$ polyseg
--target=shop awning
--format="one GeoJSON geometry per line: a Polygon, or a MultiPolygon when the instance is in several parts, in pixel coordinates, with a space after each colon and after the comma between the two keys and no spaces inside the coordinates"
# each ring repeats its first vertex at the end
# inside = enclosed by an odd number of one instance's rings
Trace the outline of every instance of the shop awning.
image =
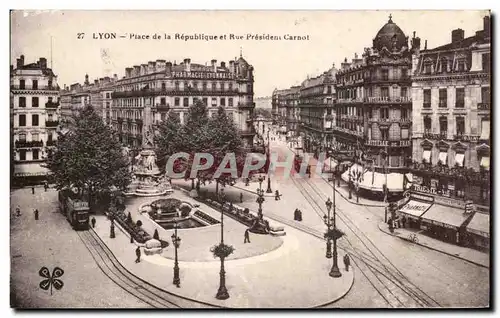
{"type": "Polygon", "coordinates": [[[490,158],[485,156],[484,155],[481,159],[480,165],[485,168],[489,168],[490,164],[490,158]]]}
{"type": "Polygon", "coordinates": [[[444,165],[448,164],[447,163],[447,152],[440,152],[439,155],[439,162],[440,162],[444,165]]]}
{"type": "Polygon", "coordinates": [[[418,219],[422,215],[432,206],[432,202],[424,202],[412,199],[400,209],[399,208],[399,212],[410,218],[414,219],[418,219]]]}
{"type": "MultiPolygon", "coordinates": [[[[404,181],[404,175],[400,173],[390,173],[386,175],[381,173],[368,171],[365,173],[362,181],[359,185],[360,188],[372,191],[376,191],[383,192],[383,187],[387,179],[387,184],[389,192],[400,192],[404,191],[403,187],[404,181]]],[[[407,181],[411,184],[412,180],[412,174],[406,174],[407,181]]],[[[407,184],[406,189],[411,185],[407,184]]]]}
{"type": "Polygon", "coordinates": [[[441,226],[448,228],[457,229],[464,223],[467,217],[468,216],[464,214],[464,210],[438,204],[434,204],[426,213],[421,216],[421,219],[436,225],[441,226]]]}
{"type": "Polygon", "coordinates": [[[360,171],[358,172],[363,173],[364,169],[364,167],[358,164],[353,164],[342,174],[341,178],[346,182],[350,181],[349,180],[349,173],[352,172],[351,177],[351,181],[355,181],[353,177],[354,173],[360,171]]]}
{"type": "Polygon", "coordinates": [[[429,150],[424,150],[423,153],[423,160],[424,160],[428,163],[430,163],[431,153],[431,151],[429,150]]]}
{"type": "Polygon", "coordinates": [[[461,167],[463,166],[464,160],[465,155],[463,153],[459,153],[457,154],[456,154],[455,158],[455,162],[461,167]]]}
{"type": "Polygon", "coordinates": [[[489,238],[490,236],[490,219],[488,214],[480,213],[476,212],[469,224],[467,225],[466,230],[471,233],[477,234],[477,235],[489,238]]]}

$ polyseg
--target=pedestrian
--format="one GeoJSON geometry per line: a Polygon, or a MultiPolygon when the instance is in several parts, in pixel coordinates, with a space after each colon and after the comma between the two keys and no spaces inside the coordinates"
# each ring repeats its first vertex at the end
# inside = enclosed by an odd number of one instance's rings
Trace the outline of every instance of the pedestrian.
{"type": "Polygon", "coordinates": [[[49,188],[48,183],[46,180],[44,183],[44,189],[46,193],[48,188],[49,188]]]}
{"type": "Polygon", "coordinates": [[[20,208],[19,204],[16,208],[16,215],[18,218],[21,214],[20,208]]]}
{"type": "Polygon", "coordinates": [[[35,220],[39,220],[39,213],[38,209],[34,209],[34,214],[35,220]]]}
{"type": "Polygon", "coordinates": [[[138,245],[135,251],[136,253],[136,257],[137,257],[135,261],[135,263],[139,263],[141,260],[140,261],[141,255],[140,247],[138,245]]]}
{"type": "Polygon", "coordinates": [[[280,200],[281,195],[280,194],[278,190],[276,190],[275,193],[275,199],[276,201],[280,200]]]}
{"type": "Polygon", "coordinates": [[[298,210],[298,221],[302,221],[302,211],[300,210],[298,210]]]}
{"type": "Polygon", "coordinates": [[[32,194],[35,194],[35,189],[33,185],[32,188],[32,194]]]}
{"type": "Polygon", "coordinates": [[[404,229],[405,227],[406,221],[406,217],[404,216],[402,216],[401,222],[404,229]]]}
{"type": "Polygon", "coordinates": [[[298,219],[298,211],[297,207],[294,211],[294,220],[297,221],[298,219]]]}
{"type": "Polygon", "coordinates": [[[92,217],[91,221],[92,225],[92,228],[95,228],[96,221],[95,217],[92,217]]]}
{"type": "Polygon", "coordinates": [[[244,243],[250,243],[249,234],[249,230],[248,227],[245,231],[244,236],[244,243]]]}
{"type": "Polygon", "coordinates": [[[249,182],[250,180],[251,179],[247,178],[245,180],[245,186],[249,186],[249,182]]]}
{"type": "Polygon", "coordinates": [[[394,227],[392,217],[389,221],[389,229],[391,233],[394,233],[394,227]]]}
{"type": "Polygon", "coordinates": [[[243,194],[244,193],[240,192],[240,203],[243,203],[243,194]]]}
{"type": "Polygon", "coordinates": [[[346,271],[348,272],[349,271],[350,259],[348,255],[346,253],[344,257],[345,258],[343,258],[346,271]]]}

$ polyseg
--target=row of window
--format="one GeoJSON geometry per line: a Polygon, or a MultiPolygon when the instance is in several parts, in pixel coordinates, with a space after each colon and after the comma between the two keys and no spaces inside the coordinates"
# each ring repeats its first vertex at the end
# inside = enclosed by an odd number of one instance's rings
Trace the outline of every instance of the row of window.
{"type": "MultiPolygon", "coordinates": [[[[456,88],[455,93],[455,108],[463,108],[465,105],[465,88],[456,88]]],[[[447,89],[442,87],[439,91],[439,107],[446,108],[448,104],[447,101],[447,89]]],[[[481,87],[481,103],[490,103],[490,87],[481,87]]],[[[423,108],[431,108],[431,89],[424,89],[423,94],[424,92],[424,97],[423,108]]]]}
{"type": "MultiPolygon", "coordinates": [[[[39,126],[39,119],[40,115],[36,114],[32,114],[31,117],[31,126],[39,126]]],[[[27,125],[26,119],[26,115],[24,114],[20,114],[18,115],[19,123],[19,127],[23,127],[27,125]]],[[[52,114],[48,114],[48,120],[46,121],[54,121],[53,116],[52,114]]]]}
{"type": "MultiPolygon", "coordinates": [[[[339,99],[355,99],[360,97],[362,96],[358,96],[357,91],[354,87],[353,89],[341,90],[337,92],[339,99]]],[[[390,96],[389,87],[380,87],[380,97],[387,98],[391,97],[390,96]]],[[[400,89],[400,93],[399,97],[407,97],[408,95],[408,87],[401,87],[400,89]]],[[[373,89],[370,87],[368,90],[368,96],[373,96],[373,89]]],[[[393,92],[394,94],[394,90],[393,88],[393,92]]]]}
{"type": "MultiPolygon", "coordinates": [[[[339,107],[336,111],[337,117],[337,121],[340,122],[340,115],[345,115],[363,117],[365,112],[363,108],[359,107],[353,107],[345,106],[343,107],[339,107]]],[[[390,110],[389,107],[382,107],[377,110],[375,109],[367,109],[368,118],[372,119],[378,111],[379,117],[377,118],[385,119],[389,119],[390,110]]],[[[409,118],[409,110],[406,108],[400,108],[400,118],[405,119],[409,118]]],[[[392,114],[391,118],[397,118],[396,113],[396,109],[392,109],[392,114]]]]}
{"type": "MultiPolygon", "coordinates": [[[[188,107],[189,105],[189,99],[190,98],[186,97],[182,99],[183,105],[183,106],[188,107]]],[[[180,106],[180,100],[182,100],[178,97],[175,97],[174,102],[174,106],[180,106]]],[[[211,106],[218,106],[217,103],[217,98],[213,97],[212,99],[211,97],[211,106]]],[[[228,98],[227,106],[230,107],[234,106],[233,98],[228,98]]],[[[220,106],[226,106],[226,98],[220,98],[220,106]]],[[[160,105],[166,105],[166,98],[161,98],[160,101],[160,105]]],[[[201,100],[204,104],[208,106],[208,98],[202,98],[201,100]]],[[[193,103],[197,103],[195,102],[201,99],[195,97],[193,99],[193,103]]]]}
{"type": "MultiPolygon", "coordinates": [[[[39,133],[31,133],[31,141],[41,141],[39,133]]],[[[19,133],[18,136],[18,140],[22,142],[26,142],[27,140],[26,135],[27,137],[26,133],[19,133]]],[[[50,132],[47,136],[47,141],[54,141],[53,136],[50,132]]]]}
{"type": "MultiPolygon", "coordinates": [[[[461,116],[455,116],[456,130],[456,135],[465,135],[465,117],[461,116]]],[[[439,116],[439,130],[440,134],[446,137],[448,132],[448,116],[439,116]]],[[[426,116],[423,118],[424,128],[424,133],[432,133],[432,119],[430,116],[426,116]]],[[[481,122],[481,136],[486,129],[486,125],[488,126],[487,130],[488,136],[484,139],[489,139],[489,119],[483,119],[481,122]]]]}
{"type": "MultiPolygon", "coordinates": [[[[226,89],[229,91],[233,91],[233,83],[231,82],[227,83],[223,82],[217,83],[219,82],[211,82],[210,86],[212,91],[216,91],[218,86],[222,90],[226,89]]],[[[200,86],[198,82],[194,81],[191,86],[188,81],[184,82],[182,88],[180,82],[176,81],[174,84],[176,90],[186,90],[194,88],[194,89],[198,89],[200,86]]],[[[142,89],[141,85],[145,84],[135,84],[137,85],[123,87],[123,91],[130,90],[138,90],[142,89]]],[[[208,83],[206,82],[201,82],[201,88],[203,91],[207,91],[208,83]]],[[[166,83],[162,82],[161,87],[162,91],[167,89],[166,83]]],[[[155,88],[156,86],[154,82],[147,85],[151,85],[151,88],[155,88]]],[[[248,90],[251,91],[251,86],[252,85],[248,84],[248,90]]]]}
{"type": "MultiPolygon", "coordinates": [[[[424,62],[424,67],[423,74],[432,74],[433,72],[440,73],[455,71],[463,72],[463,71],[467,70],[467,64],[465,58],[460,58],[453,62],[446,57],[444,57],[437,61],[438,64],[435,66],[433,61],[429,60],[424,62]]],[[[481,55],[482,61],[482,70],[486,72],[490,72],[491,64],[491,60],[490,53],[486,53],[481,55]]]]}
{"type": "MultiPolygon", "coordinates": [[[[19,107],[24,108],[25,108],[27,104],[26,101],[26,97],[22,96],[20,96],[18,102],[19,107]]],[[[31,100],[31,107],[39,107],[39,97],[32,97],[31,100]]],[[[49,103],[53,102],[53,97],[48,97],[48,101],[49,103]]]]}
{"type": "MultiPolygon", "coordinates": [[[[375,71],[369,72],[365,72],[364,76],[360,73],[351,74],[347,76],[339,77],[337,80],[340,82],[350,81],[354,81],[365,78],[370,78],[373,80],[382,80],[386,81],[390,79],[389,75],[389,69],[381,69],[379,73],[375,71]]],[[[403,79],[408,78],[408,69],[406,68],[402,68],[401,71],[401,78],[403,79]]],[[[393,69],[393,76],[391,79],[395,79],[397,76],[397,69],[393,69]]]]}

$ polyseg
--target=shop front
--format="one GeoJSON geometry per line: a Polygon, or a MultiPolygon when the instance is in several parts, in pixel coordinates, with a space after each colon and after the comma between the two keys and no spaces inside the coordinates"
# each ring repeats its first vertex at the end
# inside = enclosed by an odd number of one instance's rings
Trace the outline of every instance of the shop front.
{"type": "Polygon", "coordinates": [[[425,197],[414,196],[410,196],[410,198],[406,204],[399,208],[398,213],[399,211],[399,218],[405,218],[406,220],[407,227],[415,229],[420,229],[421,225],[421,216],[426,213],[429,208],[433,205],[433,198],[425,197]]]}
{"type": "Polygon", "coordinates": [[[489,214],[482,213],[476,212],[469,223],[466,227],[467,239],[468,237],[467,243],[473,246],[485,249],[490,249],[490,219],[489,214]]]}

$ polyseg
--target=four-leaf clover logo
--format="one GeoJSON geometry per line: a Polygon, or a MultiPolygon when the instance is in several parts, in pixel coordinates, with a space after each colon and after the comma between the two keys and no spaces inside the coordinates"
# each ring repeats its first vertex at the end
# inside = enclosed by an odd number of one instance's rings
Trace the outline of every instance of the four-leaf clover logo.
{"type": "Polygon", "coordinates": [[[64,272],[61,268],[57,267],[55,267],[51,276],[49,269],[46,267],[42,267],[39,271],[39,275],[42,277],[47,278],[42,281],[41,281],[39,285],[41,289],[46,290],[50,288],[50,292],[52,296],[52,288],[53,286],[56,290],[60,290],[64,285],[63,281],[59,279],[58,278],[62,276],[64,272]]]}

